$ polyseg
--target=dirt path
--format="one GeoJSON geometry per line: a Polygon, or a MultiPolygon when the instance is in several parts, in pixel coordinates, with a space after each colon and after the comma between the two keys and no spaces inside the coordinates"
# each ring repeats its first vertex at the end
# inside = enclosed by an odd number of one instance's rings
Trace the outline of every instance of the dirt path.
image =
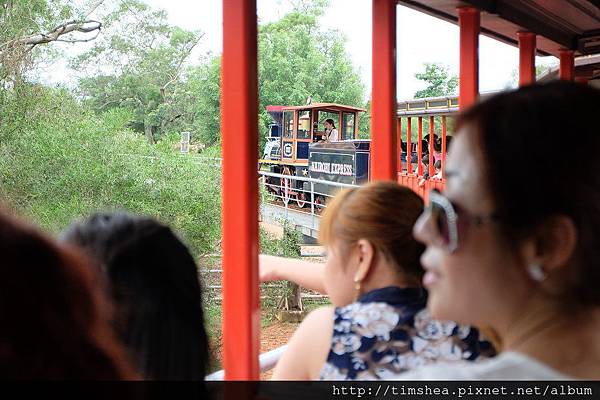
{"type": "MultiPolygon", "coordinates": [[[[298,326],[298,323],[286,323],[275,321],[272,324],[262,329],[260,343],[260,352],[261,354],[285,345],[291,337],[298,326]]],[[[269,380],[273,372],[272,370],[261,374],[260,377],[261,380],[269,380]]]]}
{"type": "MultiPolygon", "coordinates": [[[[285,345],[291,337],[299,324],[295,323],[284,323],[274,320],[271,324],[261,329],[260,344],[260,352],[261,354],[285,345]]],[[[218,365],[222,365],[222,339],[220,336],[211,342],[212,353],[215,358],[218,365]]],[[[273,371],[269,371],[260,375],[260,380],[269,380],[273,371]]]]}

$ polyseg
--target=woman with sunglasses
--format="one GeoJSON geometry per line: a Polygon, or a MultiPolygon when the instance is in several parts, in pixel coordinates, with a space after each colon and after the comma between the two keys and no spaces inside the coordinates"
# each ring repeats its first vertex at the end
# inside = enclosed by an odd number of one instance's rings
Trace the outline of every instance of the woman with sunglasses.
{"type": "Polygon", "coordinates": [[[428,307],[433,317],[493,328],[501,338],[504,352],[493,359],[459,368],[440,365],[422,368],[400,376],[404,379],[520,379],[535,380],[600,378],[600,269],[597,265],[600,255],[600,157],[580,157],[600,153],[600,137],[597,126],[589,120],[600,108],[600,92],[589,87],[562,82],[533,86],[495,96],[470,108],[457,118],[457,134],[446,165],[446,193],[430,192],[428,208],[415,224],[414,235],[428,247],[421,259],[426,272],[423,281],[429,292],[428,307]],[[571,132],[577,132],[577,140],[570,141],[569,151],[562,151],[556,147],[571,132]],[[524,179],[523,169],[552,171],[531,179],[524,179]],[[572,165],[579,165],[578,174],[572,174],[572,165]]]}
{"type": "MultiPolygon", "coordinates": [[[[391,182],[376,182],[365,186],[340,192],[328,206],[320,223],[320,240],[328,252],[325,268],[313,265],[304,275],[293,267],[303,267],[299,261],[270,274],[271,278],[285,278],[299,281],[326,292],[335,307],[323,307],[311,313],[297,329],[274,372],[273,379],[325,379],[330,380],[383,379],[392,377],[403,371],[442,360],[475,360],[494,353],[489,343],[480,341],[478,331],[449,322],[432,321],[426,309],[427,294],[421,285],[423,271],[419,261],[424,247],[412,238],[412,228],[423,208],[423,201],[413,191],[391,182]]],[[[261,258],[261,279],[266,279],[265,264],[274,260],[261,258]]]]}

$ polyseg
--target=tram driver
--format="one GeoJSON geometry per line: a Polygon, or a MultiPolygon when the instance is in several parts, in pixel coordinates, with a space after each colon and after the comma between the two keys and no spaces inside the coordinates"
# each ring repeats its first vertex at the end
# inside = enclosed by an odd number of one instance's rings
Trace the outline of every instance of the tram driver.
{"type": "Polygon", "coordinates": [[[324,137],[326,142],[335,142],[339,140],[339,134],[333,119],[329,118],[328,120],[327,118],[324,124],[325,126],[325,130],[324,137]]]}

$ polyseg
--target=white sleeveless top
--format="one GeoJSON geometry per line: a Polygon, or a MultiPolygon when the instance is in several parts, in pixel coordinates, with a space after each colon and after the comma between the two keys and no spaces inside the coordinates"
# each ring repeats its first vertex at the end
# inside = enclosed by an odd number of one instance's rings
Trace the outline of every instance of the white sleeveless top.
{"type": "Polygon", "coordinates": [[[574,378],[563,374],[540,362],[524,354],[516,352],[508,351],[497,356],[478,363],[441,363],[417,369],[411,371],[397,376],[398,380],[573,380],[574,378]]]}
{"type": "Polygon", "coordinates": [[[329,132],[328,139],[331,143],[332,142],[338,141],[339,137],[338,134],[339,136],[338,130],[335,128],[334,128],[329,132]]]}

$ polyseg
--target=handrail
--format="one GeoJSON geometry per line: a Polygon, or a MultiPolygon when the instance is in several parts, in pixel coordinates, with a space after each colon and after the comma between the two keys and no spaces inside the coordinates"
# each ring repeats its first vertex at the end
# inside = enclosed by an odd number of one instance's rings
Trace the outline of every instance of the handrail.
{"type": "Polygon", "coordinates": [[[353,188],[359,185],[328,181],[312,178],[293,175],[287,175],[266,171],[259,170],[258,173],[261,179],[266,179],[266,177],[279,179],[279,184],[264,182],[263,184],[272,189],[271,195],[283,201],[285,212],[284,218],[287,219],[289,215],[287,211],[291,210],[287,205],[292,201],[296,201],[293,196],[297,196],[297,194],[290,195],[290,192],[304,193],[307,199],[302,202],[310,206],[309,210],[305,212],[311,218],[309,223],[295,223],[296,227],[312,236],[318,230],[319,208],[327,208],[326,203],[321,203],[317,204],[317,198],[320,196],[324,198],[332,197],[331,193],[321,193],[327,189],[315,190],[315,187],[321,188],[327,186],[337,188],[353,188]],[[306,188],[297,187],[295,181],[308,183],[306,188]]]}
{"type": "MultiPolygon", "coordinates": [[[[287,348],[287,345],[285,345],[264,353],[259,356],[259,361],[260,373],[265,372],[273,369],[287,348]]],[[[220,381],[225,379],[225,370],[221,369],[206,376],[205,379],[207,381],[220,381]]]]}
{"type": "Polygon", "coordinates": [[[336,187],[351,188],[358,187],[358,185],[352,184],[348,184],[339,182],[329,181],[319,179],[302,177],[294,175],[287,175],[275,173],[264,171],[258,171],[260,175],[275,177],[288,179],[300,181],[305,182],[310,182],[322,184],[336,187]]]}

